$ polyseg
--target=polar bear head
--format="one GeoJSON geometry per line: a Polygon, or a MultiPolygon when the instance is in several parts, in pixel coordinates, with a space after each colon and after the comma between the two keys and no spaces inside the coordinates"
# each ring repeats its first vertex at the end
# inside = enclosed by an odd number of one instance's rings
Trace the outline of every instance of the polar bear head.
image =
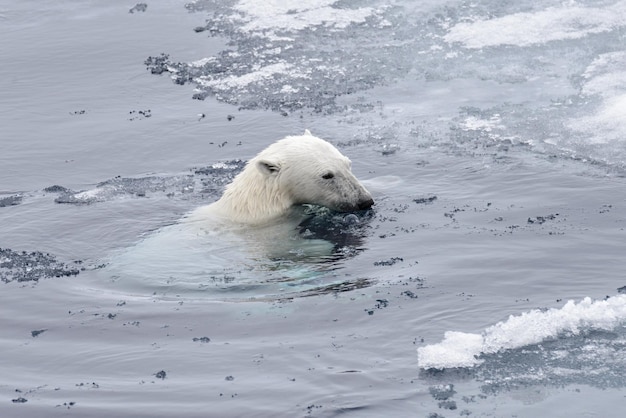
{"type": "Polygon", "coordinates": [[[371,195],[351,172],[351,161],[328,142],[314,136],[307,130],[304,135],[287,137],[272,144],[247,163],[243,171],[229,184],[220,200],[213,205],[222,216],[239,223],[259,224],[281,216],[293,205],[312,204],[343,212],[370,208],[374,203],[371,195]]]}

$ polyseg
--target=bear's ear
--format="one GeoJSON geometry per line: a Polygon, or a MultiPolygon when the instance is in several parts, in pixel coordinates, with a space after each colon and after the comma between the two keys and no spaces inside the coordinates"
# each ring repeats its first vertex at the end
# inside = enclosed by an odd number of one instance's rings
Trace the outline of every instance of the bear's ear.
{"type": "Polygon", "coordinates": [[[312,136],[312,135],[309,129],[305,129],[304,135],[312,136]]]}
{"type": "Polygon", "coordinates": [[[277,175],[280,170],[280,165],[277,163],[272,162],[267,160],[261,160],[257,162],[257,166],[261,172],[267,175],[277,175]]]}

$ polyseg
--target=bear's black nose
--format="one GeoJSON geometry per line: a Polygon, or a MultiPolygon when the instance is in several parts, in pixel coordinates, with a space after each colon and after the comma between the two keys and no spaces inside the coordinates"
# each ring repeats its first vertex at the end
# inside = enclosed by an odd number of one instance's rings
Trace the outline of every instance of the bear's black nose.
{"type": "Polygon", "coordinates": [[[360,202],[359,202],[358,206],[359,210],[363,210],[368,209],[372,206],[374,205],[374,200],[371,198],[369,198],[360,202]]]}

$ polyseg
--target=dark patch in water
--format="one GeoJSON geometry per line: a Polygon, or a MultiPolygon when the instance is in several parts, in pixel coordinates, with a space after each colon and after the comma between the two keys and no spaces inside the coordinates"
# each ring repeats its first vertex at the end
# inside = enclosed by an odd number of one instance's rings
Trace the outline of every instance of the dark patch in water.
{"type": "Polygon", "coordinates": [[[389,306],[389,301],[386,299],[377,299],[376,302],[375,306],[378,310],[379,309],[385,308],[389,306]]]}
{"type": "Polygon", "coordinates": [[[318,405],[312,404],[306,407],[307,415],[309,415],[313,413],[315,409],[319,409],[323,407],[322,405],[318,405]]]}
{"type": "Polygon", "coordinates": [[[75,384],[76,387],[81,387],[81,388],[85,387],[94,389],[98,389],[100,387],[99,384],[98,384],[94,382],[86,383],[82,382],[78,384],[75,384]]]}
{"type": "Polygon", "coordinates": [[[47,331],[47,329],[42,329],[40,330],[35,330],[31,331],[31,335],[32,337],[36,337],[43,333],[47,331]]]}
{"type": "Polygon", "coordinates": [[[77,402],[71,401],[69,402],[65,402],[61,405],[57,405],[57,407],[59,406],[63,406],[67,408],[67,409],[71,409],[76,403],[77,402]]]}
{"type": "Polygon", "coordinates": [[[412,200],[417,204],[430,204],[434,202],[437,198],[436,194],[431,196],[426,197],[422,197],[414,199],[412,200]]]}
{"type": "Polygon", "coordinates": [[[556,217],[560,215],[558,213],[556,214],[552,214],[544,216],[538,216],[533,218],[529,217],[527,221],[528,224],[537,224],[541,225],[547,221],[556,219],[556,217]]]}
{"type": "Polygon", "coordinates": [[[37,281],[42,278],[62,277],[75,276],[79,274],[81,261],[74,261],[75,267],[71,267],[59,261],[53,256],[49,254],[36,251],[28,253],[27,251],[17,252],[10,249],[4,249],[0,248],[0,281],[7,283],[14,281],[22,282],[29,281],[37,281]]]}
{"type": "Polygon", "coordinates": [[[154,374],[154,375],[156,378],[164,380],[166,378],[167,374],[164,370],[162,370],[154,374]]]}
{"type": "Polygon", "coordinates": [[[144,63],[151,72],[153,74],[161,74],[169,71],[168,67],[169,63],[169,54],[162,54],[155,57],[151,56],[146,59],[144,63]]]}
{"type": "Polygon", "coordinates": [[[457,408],[456,402],[454,401],[442,401],[438,403],[439,408],[451,410],[456,410],[457,408]]]}
{"type": "Polygon", "coordinates": [[[191,341],[203,343],[208,343],[210,342],[210,338],[205,336],[203,337],[194,337],[191,341]]]}
{"type": "Polygon", "coordinates": [[[43,189],[44,192],[49,193],[69,193],[73,192],[71,190],[59,185],[53,185],[43,189]]]}
{"type": "Polygon", "coordinates": [[[23,197],[20,195],[13,195],[6,197],[0,198],[0,208],[4,207],[13,206],[19,205],[22,201],[23,197]]]}
{"type": "Polygon", "coordinates": [[[308,217],[298,225],[299,233],[305,238],[310,239],[321,239],[331,242],[334,246],[334,259],[341,258],[352,257],[364,250],[365,238],[369,235],[370,224],[374,216],[374,211],[370,209],[363,211],[351,213],[345,213],[335,212],[327,208],[316,206],[306,206],[303,213],[308,217]]]}
{"type": "Polygon", "coordinates": [[[377,309],[383,309],[389,307],[390,303],[388,299],[376,299],[376,303],[372,309],[365,309],[365,311],[370,316],[374,314],[374,310],[377,309]]]}
{"type": "Polygon", "coordinates": [[[148,5],[145,3],[137,3],[135,6],[130,9],[129,8],[129,13],[134,14],[132,13],[139,12],[146,12],[148,5]]]}
{"type": "Polygon", "coordinates": [[[393,257],[387,260],[383,260],[374,262],[374,266],[391,266],[399,262],[404,262],[403,258],[399,257],[393,257]]]}
{"type": "Polygon", "coordinates": [[[144,119],[149,118],[152,116],[151,111],[150,109],[146,110],[138,110],[140,111],[133,110],[129,112],[130,117],[129,117],[128,121],[140,120],[144,119]]]}
{"type": "Polygon", "coordinates": [[[443,401],[447,400],[452,397],[456,394],[453,383],[446,385],[438,385],[429,387],[429,391],[431,395],[434,399],[439,401],[443,401]]]}

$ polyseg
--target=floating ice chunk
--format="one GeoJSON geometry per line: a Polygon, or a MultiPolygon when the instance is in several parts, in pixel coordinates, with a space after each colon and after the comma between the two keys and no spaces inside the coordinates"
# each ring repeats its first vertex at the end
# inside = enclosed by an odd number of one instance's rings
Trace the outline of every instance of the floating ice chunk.
{"type": "Polygon", "coordinates": [[[481,334],[475,334],[449,331],[445,333],[443,342],[418,348],[417,351],[419,367],[423,369],[439,369],[463,367],[472,367],[480,364],[484,361],[478,357],[482,354],[490,354],[522,347],[558,337],[564,334],[578,334],[582,331],[597,329],[609,331],[626,322],[626,295],[617,295],[606,300],[596,301],[586,298],[579,302],[569,301],[560,309],[532,310],[517,316],[510,316],[506,321],[500,322],[488,328],[481,334]]]}
{"type": "Polygon", "coordinates": [[[434,368],[441,369],[452,367],[472,367],[481,363],[477,356],[482,350],[484,341],[482,335],[461,332],[447,331],[444,335],[444,339],[441,343],[418,348],[418,362],[420,367],[424,369],[434,368]]]}
{"type": "Polygon", "coordinates": [[[558,40],[573,39],[579,39],[591,34],[606,32],[626,25],[626,1],[619,1],[610,7],[600,8],[573,6],[553,7],[537,12],[531,12],[517,13],[493,19],[459,23],[452,27],[444,37],[445,41],[449,43],[460,42],[467,48],[480,48],[499,45],[515,45],[521,47],[558,40]]]}

